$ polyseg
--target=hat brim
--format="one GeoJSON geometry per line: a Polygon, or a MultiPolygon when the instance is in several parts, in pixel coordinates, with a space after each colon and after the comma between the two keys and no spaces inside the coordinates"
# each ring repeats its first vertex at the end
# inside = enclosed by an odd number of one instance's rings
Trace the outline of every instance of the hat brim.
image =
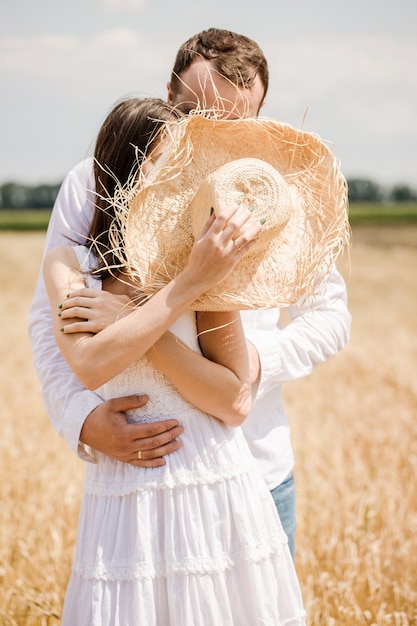
{"type": "Polygon", "coordinates": [[[193,224],[190,209],[193,199],[205,179],[225,164],[238,159],[255,158],[270,164],[282,175],[297,196],[290,218],[278,237],[268,242],[254,255],[246,254],[227,278],[215,288],[204,294],[192,307],[196,310],[232,310],[284,306],[294,303],[304,296],[313,295],[317,284],[330,269],[344,245],[348,243],[350,234],[347,211],[347,185],[334,154],[318,136],[271,119],[218,120],[193,113],[176,123],[171,144],[158,166],[135,194],[127,212],[121,216],[128,272],[138,280],[142,292],[150,296],[170,281],[185,267],[194,241],[193,224]]]}

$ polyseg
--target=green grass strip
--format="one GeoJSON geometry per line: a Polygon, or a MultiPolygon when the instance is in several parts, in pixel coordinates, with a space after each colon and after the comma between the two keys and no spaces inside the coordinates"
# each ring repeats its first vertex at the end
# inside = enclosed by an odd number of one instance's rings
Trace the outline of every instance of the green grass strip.
{"type": "Polygon", "coordinates": [[[41,209],[37,210],[0,210],[0,230],[9,231],[37,231],[46,230],[48,225],[51,213],[51,210],[47,209],[41,209]]]}
{"type": "Polygon", "coordinates": [[[349,207],[349,220],[352,225],[369,223],[372,224],[390,224],[413,223],[417,222],[417,203],[398,203],[394,204],[388,203],[351,203],[349,207]]]}

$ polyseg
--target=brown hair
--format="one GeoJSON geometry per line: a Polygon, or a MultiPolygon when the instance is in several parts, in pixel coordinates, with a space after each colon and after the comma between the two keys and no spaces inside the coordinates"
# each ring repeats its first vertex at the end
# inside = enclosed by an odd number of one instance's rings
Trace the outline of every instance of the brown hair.
{"type": "Polygon", "coordinates": [[[96,194],[95,210],[86,245],[93,243],[99,260],[98,275],[103,278],[110,274],[109,267],[120,267],[120,257],[113,254],[109,238],[109,230],[114,223],[115,213],[113,201],[116,191],[134,181],[144,159],[159,142],[160,133],[166,122],[177,119],[182,114],[161,99],[148,98],[144,99],[132,98],[119,102],[110,112],[103,123],[97,137],[94,153],[94,174],[96,194]]]}
{"type": "Polygon", "coordinates": [[[248,37],[227,30],[211,28],[195,35],[185,42],[178,50],[171,76],[171,87],[173,94],[177,95],[181,90],[181,74],[196,60],[201,58],[213,62],[215,70],[223,77],[229,80],[239,87],[250,88],[257,74],[264,87],[264,97],[268,89],[269,75],[267,61],[259,45],[248,37]]]}

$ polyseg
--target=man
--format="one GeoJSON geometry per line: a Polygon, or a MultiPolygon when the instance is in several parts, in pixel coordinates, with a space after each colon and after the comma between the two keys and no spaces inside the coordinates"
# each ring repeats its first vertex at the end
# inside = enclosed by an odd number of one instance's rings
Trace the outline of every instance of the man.
{"type": "MultiPolygon", "coordinates": [[[[282,401],[282,383],[308,375],[315,365],[338,353],[346,344],[349,337],[351,317],[347,308],[346,286],[340,274],[334,268],[331,275],[315,298],[288,308],[291,322],[285,329],[279,326],[279,309],[263,311],[243,311],[241,315],[252,359],[259,358],[260,374],[252,411],[242,426],[252,452],[258,462],[275,501],[293,556],[296,521],[293,469],[294,461],[289,428],[282,401]]],[[[209,109],[213,104],[222,111],[224,117],[257,116],[263,104],[268,87],[268,69],[266,60],[258,45],[246,37],[217,29],[211,29],[193,36],[179,48],[168,89],[168,101],[186,111],[199,107],[209,109]],[[236,91],[236,82],[240,87],[236,91]]]]}
{"type": "MultiPolygon", "coordinates": [[[[289,310],[292,321],[285,329],[279,328],[279,310],[259,311],[246,311],[242,313],[253,369],[260,369],[253,409],[244,426],[244,432],[272,493],[293,554],[295,526],[295,492],[293,476],[293,454],[290,441],[290,433],[281,398],[282,383],[309,374],[315,365],[340,351],[348,340],[350,324],[345,285],[339,273],[334,270],[317,297],[289,310]]],[[[94,449],[121,461],[151,468],[164,463],[164,456],[179,448],[182,428],[176,420],[147,424],[128,424],[123,411],[146,404],[146,396],[133,396],[104,402],[95,394],[82,388],[61,355],[53,339],[49,301],[40,275],[30,313],[29,327],[35,364],[42,386],[46,408],[56,430],[84,460],[94,460],[94,449]]],[[[209,29],[193,37],[182,45],[177,55],[168,89],[168,101],[184,110],[215,108],[222,117],[257,116],[263,103],[268,86],[268,71],[266,59],[258,45],[246,37],[221,29],[209,29]]],[[[92,166],[91,159],[78,164],[67,176],[58,195],[48,230],[45,251],[54,246],[70,243],[76,236],[82,238],[87,232],[92,213],[92,166]]],[[[95,298],[103,298],[103,315],[116,316],[121,303],[110,302],[100,294],[94,294],[95,298]]],[[[99,330],[102,320],[92,319],[92,329],[99,330]]],[[[71,299],[71,305],[84,304],[85,300],[71,299]]]]}

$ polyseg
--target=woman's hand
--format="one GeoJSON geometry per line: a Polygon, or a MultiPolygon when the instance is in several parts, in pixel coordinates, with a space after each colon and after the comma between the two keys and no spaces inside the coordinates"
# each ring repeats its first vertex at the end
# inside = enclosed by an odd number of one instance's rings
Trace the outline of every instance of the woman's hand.
{"type": "Polygon", "coordinates": [[[67,296],[60,306],[59,315],[63,323],[62,327],[64,334],[77,333],[89,333],[96,334],[116,321],[129,314],[135,309],[135,305],[127,295],[117,294],[97,289],[85,288],[72,290],[67,296]]]}
{"type": "MultiPolygon", "coordinates": [[[[196,240],[184,273],[189,281],[196,286],[200,294],[216,285],[226,277],[253,244],[262,225],[250,220],[251,213],[246,207],[232,206],[224,208],[218,216],[212,215],[196,240]]],[[[62,322],[62,330],[63,334],[84,333],[96,334],[135,310],[135,305],[128,295],[112,293],[104,290],[87,288],[73,289],[60,305],[59,316],[62,322]]]]}
{"type": "Polygon", "coordinates": [[[184,272],[191,281],[195,281],[206,291],[220,283],[233,269],[241,258],[248,252],[255,242],[258,234],[262,227],[262,222],[251,220],[252,214],[246,206],[234,206],[225,207],[217,216],[213,214],[206,223],[203,229],[197,238],[190,254],[189,260],[184,272]]]}

